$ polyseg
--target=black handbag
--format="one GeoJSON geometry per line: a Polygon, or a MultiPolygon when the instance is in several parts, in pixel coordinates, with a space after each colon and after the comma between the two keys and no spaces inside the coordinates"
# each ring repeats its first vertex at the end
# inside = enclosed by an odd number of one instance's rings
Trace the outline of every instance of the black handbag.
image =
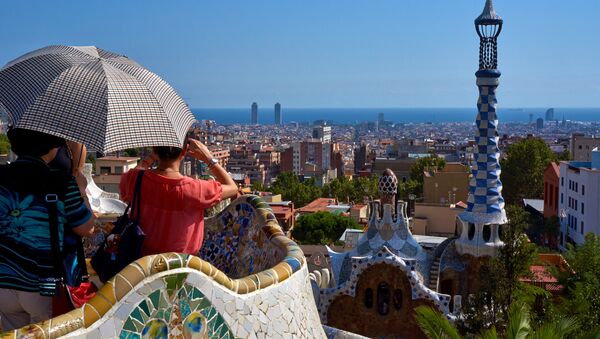
{"type": "Polygon", "coordinates": [[[91,259],[91,264],[102,282],[106,282],[129,264],[141,257],[141,250],[145,235],[139,224],[140,216],[141,187],[144,171],[139,171],[135,183],[133,196],[124,213],[118,220],[114,222],[114,227],[91,259]],[[131,215],[128,214],[131,206],[131,215]]]}

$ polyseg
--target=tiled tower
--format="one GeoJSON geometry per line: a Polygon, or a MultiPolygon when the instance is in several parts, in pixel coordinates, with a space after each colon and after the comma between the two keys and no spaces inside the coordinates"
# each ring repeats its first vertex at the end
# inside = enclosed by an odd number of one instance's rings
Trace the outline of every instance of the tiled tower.
{"type": "Polygon", "coordinates": [[[477,149],[475,155],[470,184],[467,210],[459,216],[462,229],[460,237],[456,242],[457,251],[462,254],[468,254],[478,257],[495,255],[498,248],[503,245],[499,236],[500,226],[507,222],[506,214],[504,208],[504,200],[501,194],[502,186],[500,179],[499,151],[498,144],[498,121],[496,113],[497,102],[495,93],[499,82],[500,73],[497,68],[497,38],[501,32],[503,21],[496,13],[493,6],[492,0],[487,0],[483,12],[475,21],[476,30],[480,38],[479,69],[476,73],[479,96],[475,140],[477,149]]]}

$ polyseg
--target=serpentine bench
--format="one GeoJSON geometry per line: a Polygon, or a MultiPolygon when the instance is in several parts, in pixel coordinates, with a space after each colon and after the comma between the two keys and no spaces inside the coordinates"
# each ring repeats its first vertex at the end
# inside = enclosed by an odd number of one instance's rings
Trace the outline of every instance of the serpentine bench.
{"type": "Polygon", "coordinates": [[[257,196],[247,195],[235,200],[216,216],[205,221],[205,242],[199,256],[173,253],[146,256],[130,264],[102,287],[94,298],[82,307],[44,322],[30,325],[20,329],[0,334],[0,338],[54,338],[63,337],[112,338],[214,338],[289,337],[325,338],[313,297],[304,256],[298,245],[284,235],[268,205],[257,196]]]}

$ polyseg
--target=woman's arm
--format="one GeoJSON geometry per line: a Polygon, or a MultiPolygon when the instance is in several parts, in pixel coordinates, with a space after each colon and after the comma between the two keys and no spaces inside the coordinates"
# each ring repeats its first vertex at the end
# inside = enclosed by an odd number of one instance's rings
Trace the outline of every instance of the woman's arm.
{"type": "Polygon", "coordinates": [[[218,182],[222,184],[222,194],[221,199],[234,198],[237,196],[238,190],[237,186],[231,177],[221,165],[217,164],[212,164],[211,160],[213,157],[210,151],[204,144],[197,140],[190,138],[187,150],[188,154],[199,160],[200,160],[207,164],[218,182]]]}

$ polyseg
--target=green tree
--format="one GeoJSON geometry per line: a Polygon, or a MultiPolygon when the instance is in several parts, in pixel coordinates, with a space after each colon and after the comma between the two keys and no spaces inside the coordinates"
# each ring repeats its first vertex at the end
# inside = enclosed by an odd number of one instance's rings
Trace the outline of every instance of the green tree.
{"type": "Polygon", "coordinates": [[[423,183],[424,171],[431,171],[440,170],[444,168],[446,163],[444,159],[435,155],[431,155],[429,156],[417,159],[415,163],[411,165],[410,170],[410,179],[415,181],[422,185],[423,183]]]}
{"type": "Polygon", "coordinates": [[[318,212],[305,215],[299,217],[292,231],[292,237],[301,244],[319,244],[324,245],[331,244],[338,240],[346,229],[360,229],[360,226],[353,220],[347,217],[326,212],[318,212]]]}
{"type": "Polygon", "coordinates": [[[529,268],[537,259],[536,246],[531,244],[524,232],[528,226],[529,214],[517,206],[507,205],[506,210],[509,221],[502,229],[502,237],[504,244],[498,251],[497,256],[482,264],[479,274],[480,288],[471,298],[467,298],[463,311],[464,315],[461,327],[464,332],[473,333],[478,333],[493,326],[501,333],[505,331],[508,323],[509,309],[514,303],[516,298],[521,298],[532,295],[544,294],[543,290],[521,282],[519,278],[531,275],[529,268]]]}
{"type": "Polygon", "coordinates": [[[567,290],[567,295],[564,301],[566,313],[570,315],[576,315],[586,324],[590,326],[600,326],[600,237],[592,233],[588,233],[585,238],[585,242],[579,246],[575,247],[570,244],[567,245],[567,250],[564,256],[573,272],[562,272],[560,279],[566,286],[567,290]]]}
{"type": "Polygon", "coordinates": [[[11,149],[10,144],[8,138],[6,134],[0,134],[0,154],[7,154],[10,150],[11,149]]]}
{"type": "Polygon", "coordinates": [[[313,177],[302,182],[299,181],[298,176],[291,172],[284,172],[279,175],[271,187],[271,191],[276,194],[281,194],[283,199],[293,201],[296,207],[301,207],[321,196],[322,192],[320,188],[316,186],[316,182],[313,177]]]}
{"type": "Polygon", "coordinates": [[[507,203],[516,204],[521,204],[523,198],[542,198],[543,192],[543,173],[546,167],[553,161],[557,159],[556,155],[542,139],[534,138],[527,138],[509,146],[506,156],[501,162],[502,173],[501,178],[503,185],[503,195],[507,203]]]}
{"type": "Polygon", "coordinates": [[[334,198],[341,202],[350,203],[361,203],[367,200],[372,200],[378,196],[378,176],[374,176],[370,177],[361,177],[351,180],[345,177],[338,177],[322,187],[322,195],[327,197],[334,198]]]}
{"type": "Polygon", "coordinates": [[[433,154],[427,157],[417,159],[415,163],[411,165],[410,170],[410,181],[413,181],[415,183],[411,183],[404,188],[405,191],[411,191],[407,195],[412,193],[418,195],[416,196],[421,196],[423,193],[424,171],[433,171],[440,170],[444,168],[446,163],[444,159],[433,154]]]}
{"type": "Polygon", "coordinates": [[[417,181],[413,180],[408,180],[405,182],[399,182],[398,185],[398,197],[399,199],[408,200],[410,194],[414,194],[414,195],[418,196],[422,194],[422,185],[420,185],[417,181]]]}
{"type": "MultiPolygon", "coordinates": [[[[536,339],[591,338],[599,338],[600,332],[597,328],[587,328],[581,331],[581,323],[575,318],[565,318],[552,322],[547,322],[534,329],[530,320],[530,312],[526,305],[517,303],[510,308],[506,333],[502,336],[494,327],[480,331],[477,335],[466,336],[481,339],[496,339],[500,338],[513,339],[523,339],[527,338],[536,339]]],[[[428,338],[441,339],[460,339],[462,337],[456,327],[447,320],[437,309],[425,306],[420,306],[415,309],[415,316],[420,327],[428,338]]]]}
{"type": "Polygon", "coordinates": [[[354,187],[352,182],[345,176],[341,176],[336,178],[329,183],[323,186],[322,192],[324,196],[335,198],[339,201],[348,203],[354,199],[354,193],[353,191],[354,187]]]}
{"type": "Polygon", "coordinates": [[[353,191],[352,189],[353,197],[352,202],[357,203],[363,202],[365,199],[369,201],[378,197],[379,195],[378,188],[378,184],[379,176],[374,175],[370,177],[359,177],[353,181],[353,191]]]}

